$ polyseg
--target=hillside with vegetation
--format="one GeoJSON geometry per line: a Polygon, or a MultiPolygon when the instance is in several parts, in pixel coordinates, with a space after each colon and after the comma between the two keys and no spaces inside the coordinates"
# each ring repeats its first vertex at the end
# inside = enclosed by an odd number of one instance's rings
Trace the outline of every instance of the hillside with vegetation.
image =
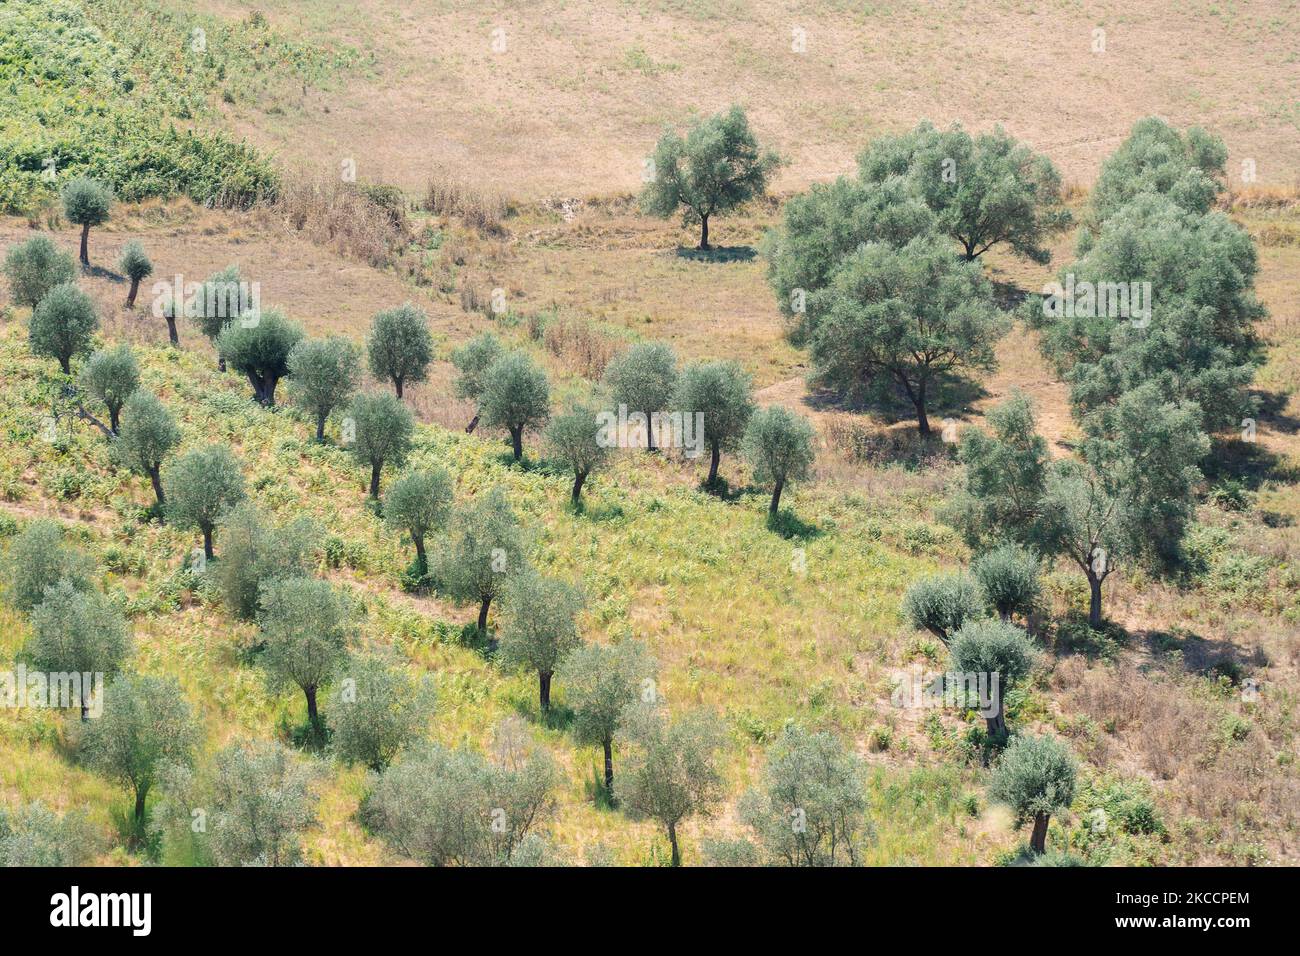
{"type": "MultiPolygon", "coordinates": [[[[803,145],[759,94],[677,107],[697,69],[640,45],[605,70],[599,115],[654,132],[592,152],[593,186],[574,197],[572,150],[593,148],[557,120],[524,176],[487,136],[458,158],[438,145],[416,177],[379,95],[397,72],[406,98],[441,96],[462,133],[488,82],[477,54],[444,52],[423,76],[389,49],[404,29],[417,50],[448,24],[485,42],[499,13],[527,78],[587,33],[530,46],[522,7],[472,14],[456,4],[341,23],[325,4],[267,3],[260,12],[152,0],[12,0],[1,9],[0,208],[0,693],[0,854],[0,864],[619,865],[1264,865],[1296,862],[1300,468],[1299,203],[1291,171],[1242,182],[1241,150],[1281,142],[1292,119],[1274,109],[1264,129],[1131,117],[1095,166],[1067,163],[1011,121],[994,128],[984,99],[865,123],[843,92],[842,119],[803,145]],[[27,675],[103,674],[101,689],[46,707],[27,675]],[[1065,291],[1123,282],[1125,313],[1096,315],[1065,291]],[[656,78],[672,84],[671,116],[639,101],[656,78]],[[636,413],[679,416],[650,449],[636,413]],[[375,164],[349,122],[373,109],[375,164]]],[[[739,49],[774,16],[757,5],[600,4],[601,16],[645,25],[740,23],[727,55],[780,88],[786,74],[739,49]]],[[[826,6],[810,33],[894,32],[918,52],[930,43],[903,10],[826,6]]],[[[1285,27],[1250,12],[1228,30],[1230,46],[1285,27]]],[[[414,153],[431,119],[399,101],[414,153]]],[[[547,80],[590,99],[588,80],[547,80]]]]}

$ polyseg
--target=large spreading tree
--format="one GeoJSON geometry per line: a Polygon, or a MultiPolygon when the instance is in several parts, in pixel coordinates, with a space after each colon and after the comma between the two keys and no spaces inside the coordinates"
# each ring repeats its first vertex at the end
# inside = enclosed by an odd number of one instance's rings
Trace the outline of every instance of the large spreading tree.
{"type": "Polygon", "coordinates": [[[961,261],[945,240],[933,236],[914,239],[902,248],[880,243],[868,243],[842,261],[828,286],[811,297],[821,317],[812,338],[811,354],[817,380],[853,394],[891,397],[901,393],[913,407],[922,436],[931,433],[927,409],[935,387],[946,377],[995,367],[994,345],[1008,327],[994,301],[991,285],[982,277],[979,264],[961,261]]]}

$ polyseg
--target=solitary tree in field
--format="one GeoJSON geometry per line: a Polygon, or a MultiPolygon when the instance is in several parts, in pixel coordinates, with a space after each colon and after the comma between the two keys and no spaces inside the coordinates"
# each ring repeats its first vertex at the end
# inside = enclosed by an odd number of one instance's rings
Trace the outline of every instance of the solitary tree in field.
{"type": "Polygon", "coordinates": [[[326,420],[333,410],[346,404],[356,392],[360,377],[360,353],[353,343],[339,335],[326,338],[302,340],[295,344],[289,354],[287,364],[291,399],[306,412],[313,416],[316,422],[316,441],[323,441],[326,420]]]}
{"type": "Polygon", "coordinates": [[[666,410],[670,405],[677,379],[676,356],[669,346],[660,342],[645,342],[636,344],[608,363],[604,375],[604,382],[609,386],[615,409],[624,404],[629,413],[640,413],[646,415],[647,447],[654,451],[656,438],[653,416],[666,410]]]}
{"type": "Polygon", "coordinates": [[[1009,804],[1015,812],[1018,822],[1033,820],[1031,847],[1035,854],[1045,853],[1045,842],[1051,815],[1068,809],[1074,798],[1077,772],[1075,761],[1068,748],[1055,737],[1045,736],[1017,736],[1013,738],[1000,759],[990,786],[990,798],[1009,804]]]}
{"type": "Polygon", "coordinates": [[[94,575],[94,562],[89,556],[65,543],[63,527],[51,519],[36,519],[29,524],[13,540],[0,567],[3,572],[4,595],[8,604],[22,612],[30,612],[43,601],[47,588],[67,580],[76,590],[92,590],[94,575]]]}
{"type": "Polygon", "coordinates": [[[266,585],[262,593],[259,625],[265,648],[263,660],[275,684],[294,684],[304,692],[310,725],[316,741],[324,740],[324,724],[318,712],[317,695],[319,689],[333,678],[346,658],[348,642],[353,630],[353,609],[349,601],[326,581],[305,577],[279,579],[266,585]]]}
{"type": "Polygon", "coordinates": [[[105,692],[103,715],[87,725],[80,742],[80,757],[89,767],[129,787],[134,797],[133,842],[138,844],[144,835],[146,800],[164,763],[190,765],[201,738],[200,727],[185,699],[179,684],[174,678],[123,674],[114,679],[105,692]]]}
{"type": "Polygon", "coordinates": [[[937,574],[919,579],[909,586],[903,597],[902,610],[912,627],[928,630],[946,644],[963,625],[982,616],[986,612],[977,585],[967,574],[937,574]]]}
{"type": "Polygon", "coordinates": [[[127,309],[134,308],[135,303],[141,281],[153,274],[153,264],[138,241],[132,240],[124,247],[119,264],[122,273],[126,275],[130,282],[126,305],[127,309]]]}
{"type": "Polygon", "coordinates": [[[409,451],[414,427],[414,417],[398,398],[385,394],[360,394],[351,403],[345,423],[345,442],[349,429],[352,433],[350,442],[353,455],[361,464],[371,466],[369,493],[372,500],[379,500],[381,471],[386,463],[399,468],[404,462],[409,451]]]}
{"type": "Polygon", "coordinates": [[[867,183],[879,183],[895,176],[904,176],[910,189],[935,213],[937,229],[960,243],[965,260],[974,260],[995,245],[1005,243],[1017,254],[1043,265],[1051,258],[1046,242],[1071,223],[1071,215],[1062,203],[1060,177],[1050,160],[1016,141],[1001,128],[973,137],[957,124],[943,131],[924,121],[913,130],[899,136],[878,138],[859,156],[860,178],[867,183]]]}
{"type": "Polygon", "coordinates": [[[163,485],[166,490],[167,519],[179,529],[196,528],[202,533],[205,558],[213,559],[213,532],[222,516],[246,497],[240,462],[229,448],[223,445],[210,445],[189,452],[172,462],[164,472],[163,485]]]}
{"type": "Polygon", "coordinates": [[[859,395],[864,392],[881,397],[902,394],[914,408],[921,435],[931,433],[927,411],[932,389],[945,376],[995,367],[993,346],[1006,330],[1006,322],[994,304],[991,287],[976,264],[959,260],[947,243],[935,237],[919,238],[900,248],[878,243],[865,245],[842,261],[829,286],[811,297],[821,317],[813,334],[811,354],[817,380],[859,395]]]}
{"type": "Polygon", "coordinates": [[[428,367],[433,357],[433,340],[425,313],[410,303],[376,314],[367,343],[370,370],[377,379],[391,381],[398,399],[402,399],[404,384],[414,382],[421,382],[426,379],[428,367]]]}
{"type": "MultiPolygon", "coordinates": [[[[128,626],[121,612],[105,596],[94,590],[77,588],[72,581],[65,579],[46,589],[42,601],[32,610],[32,636],[26,648],[35,669],[51,673],[102,674],[110,678],[119,671],[133,648],[128,626]]],[[[80,703],[82,721],[88,720],[90,687],[83,687],[80,703]]]]}
{"type": "Polygon", "coordinates": [[[709,219],[716,214],[724,214],[765,193],[769,177],[781,162],[775,153],[760,151],[742,108],[734,106],[729,112],[694,122],[684,138],[672,129],[666,130],[657,145],[648,171],[651,177],[641,197],[642,207],[648,214],[667,219],[681,207],[685,225],[700,224],[700,250],[709,250],[709,219]]]}
{"type": "Polygon", "coordinates": [[[422,577],[429,569],[425,546],[427,536],[445,527],[451,513],[453,502],[453,488],[451,479],[445,470],[435,466],[427,469],[408,471],[391,485],[383,501],[384,520],[389,527],[409,534],[416,551],[417,570],[422,577]]]}
{"type": "Polygon", "coordinates": [[[119,434],[119,416],[122,409],[139,384],[139,366],[129,346],[123,343],[114,349],[99,351],[93,354],[81,372],[80,383],[87,393],[105,406],[109,413],[110,429],[114,436],[119,434]]]}
{"type": "Polygon", "coordinates": [[[426,745],[385,770],[361,808],[361,819],[398,853],[429,866],[517,866],[532,861],[540,848],[540,829],[554,813],[557,767],[543,748],[520,745],[504,747],[498,742],[497,751],[506,751],[493,763],[474,751],[426,745]]]}
{"type": "Polygon", "coordinates": [[[740,818],[755,833],[766,860],[785,866],[859,866],[870,836],[863,762],[830,733],[809,731],[791,723],[769,749],[760,784],[741,798],[738,808],[740,818]]]}
{"type": "Polygon", "coordinates": [[[410,747],[426,733],[434,707],[433,680],[426,674],[417,677],[377,656],[353,657],[338,669],[338,689],[333,698],[331,747],[348,764],[358,764],[381,773],[402,750],[410,747]]]}
{"type": "Polygon", "coordinates": [[[300,325],[289,320],[279,311],[269,309],[262,312],[256,322],[231,322],[218,336],[217,347],[229,366],[246,376],[253,388],[256,401],[267,407],[274,407],[276,389],[279,382],[289,371],[289,358],[293,348],[303,339],[303,331],[300,325]]]}
{"type": "Polygon", "coordinates": [[[484,374],[486,384],[481,396],[482,418],[485,426],[506,428],[511,436],[514,457],[517,462],[522,458],[522,439],[524,431],[544,424],[549,416],[549,386],[545,372],[524,352],[509,352],[495,361],[484,374]]]}
{"type": "Polygon", "coordinates": [[[481,398],[486,385],[486,372],[504,351],[499,338],[491,332],[483,332],[452,352],[451,360],[459,373],[453,386],[457,396],[475,403],[476,413],[466,428],[467,433],[472,432],[478,423],[481,412],[481,398]]]}
{"type": "Polygon", "coordinates": [[[772,405],[753,414],[746,429],[743,442],[743,452],[751,466],[755,480],[762,484],[770,484],[773,488],[769,508],[769,519],[777,516],[782,492],[788,482],[806,479],[814,459],[814,429],[806,419],[779,405],[772,405]]]}
{"type": "Polygon", "coordinates": [[[449,597],[464,602],[479,603],[478,629],[486,637],[489,606],[503,592],[509,577],[528,569],[521,529],[500,488],[495,487],[453,511],[449,544],[444,556],[439,577],[449,597]]]}
{"type": "Polygon", "coordinates": [[[80,242],[80,261],[84,267],[89,267],[88,248],[88,238],[91,227],[100,225],[108,220],[113,197],[110,187],[104,183],[85,177],[79,177],[67,183],[62,192],[64,215],[69,221],[82,227],[80,242]]]}
{"type": "Polygon", "coordinates": [[[580,406],[567,411],[551,420],[545,434],[546,443],[552,455],[560,459],[572,470],[574,477],[571,493],[571,502],[575,509],[579,507],[581,491],[587,478],[607,461],[610,451],[608,444],[602,441],[600,424],[594,408],[580,406]]]}
{"type": "Polygon", "coordinates": [[[71,281],[54,287],[42,298],[33,311],[29,325],[30,348],[34,354],[57,360],[64,374],[71,374],[70,362],[72,358],[90,351],[91,339],[99,324],[92,300],[71,281]]]}
{"type": "Polygon", "coordinates": [[[1014,614],[1029,615],[1034,608],[1040,595],[1038,559],[1025,549],[1012,544],[1004,544],[976,558],[971,568],[983,594],[985,602],[995,610],[1002,621],[1009,621],[1014,614]]]}
{"type": "Polygon", "coordinates": [[[37,236],[29,240],[10,246],[6,253],[3,270],[9,282],[11,297],[15,303],[34,308],[49,291],[58,285],[74,281],[76,274],[76,266],[71,255],[63,251],[47,236],[37,236]]]}
{"type": "Polygon", "coordinates": [[[274,581],[289,577],[299,577],[307,573],[311,552],[316,540],[315,529],[309,518],[301,517],[283,526],[273,526],[252,502],[246,501],[236,505],[219,519],[218,527],[223,541],[223,555],[214,572],[224,605],[236,619],[252,621],[257,615],[263,590],[274,581]]]}
{"type": "Polygon", "coordinates": [[[123,420],[118,438],[113,444],[112,452],[116,461],[133,472],[146,476],[150,479],[159,507],[166,503],[161,477],[161,466],[167,456],[181,441],[181,432],[161,401],[151,393],[138,389],[132,392],[123,409],[123,420]]]}
{"type": "Polygon", "coordinates": [[[561,581],[544,577],[531,569],[511,576],[505,588],[504,601],[506,616],[500,643],[501,658],[509,665],[533,671],[538,675],[540,708],[544,712],[550,711],[550,692],[553,675],[563,656],[582,642],[574,620],[582,606],[582,596],[577,590],[561,581]]]}
{"type": "Polygon", "coordinates": [[[986,619],[967,623],[952,636],[950,646],[953,671],[967,675],[983,675],[991,694],[993,675],[997,675],[998,691],[989,702],[993,712],[984,714],[989,735],[995,740],[1004,739],[1007,731],[1004,712],[1005,696],[1030,673],[1038,653],[1024,630],[1002,621],[986,619]]]}
{"type": "Polygon", "coordinates": [[[670,720],[651,705],[637,705],[625,711],[625,725],[631,748],[625,767],[615,783],[615,792],[619,802],[632,817],[652,819],[664,828],[670,842],[672,866],[680,865],[681,857],[677,829],[691,815],[710,815],[723,797],[722,781],[716,766],[716,754],[722,743],[722,734],[716,716],[704,711],[691,712],[670,720]]]}
{"type": "Polygon", "coordinates": [[[738,447],[754,410],[752,395],[752,378],[737,363],[729,361],[693,362],[684,368],[676,386],[672,406],[683,415],[702,416],[703,438],[710,451],[710,464],[705,484],[707,488],[716,486],[721,453],[738,447]]]}
{"type": "Polygon", "coordinates": [[[155,811],[170,842],[192,846],[202,860],[221,866],[293,866],[302,863],[301,838],[316,822],[317,796],[312,785],[316,769],[280,743],[269,741],[238,741],[226,747],[215,755],[210,768],[197,774],[181,764],[167,764],[160,783],[165,797],[155,811]],[[204,829],[195,831],[193,809],[204,809],[204,829]]]}
{"type": "Polygon", "coordinates": [[[606,791],[612,798],[614,780],[612,743],[620,729],[623,710],[644,700],[652,700],[657,693],[658,665],[642,642],[628,639],[610,645],[584,644],[572,649],[560,663],[558,673],[566,692],[567,702],[574,712],[572,730],[579,743],[602,746],[604,756],[604,778],[606,791]]]}

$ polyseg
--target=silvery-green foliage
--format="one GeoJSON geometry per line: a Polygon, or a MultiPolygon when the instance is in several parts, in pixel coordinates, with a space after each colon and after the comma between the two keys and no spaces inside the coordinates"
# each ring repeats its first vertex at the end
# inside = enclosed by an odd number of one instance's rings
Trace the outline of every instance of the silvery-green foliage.
{"type": "Polygon", "coordinates": [[[66,580],[77,590],[93,589],[94,563],[90,557],[66,544],[62,525],[50,519],[38,519],[28,524],[13,540],[0,567],[6,601],[21,612],[31,612],[44,598],[47,588],[66,580]]]}
{"type": "Polygon", "coordinates": [[[344,762],[359,764],[376,771],[383,771],[402,750],[411,746],[426,733],[435,702],[433,678],[426,674],[415,675],[396,662],[372,655],[352,657],[339,668],[330,720],[332,732],[331,747],[344,762]]]}
{"type": "Polygon", "coordinates": [[[961,628],[966,622],[985,615],[985,605],[976,582],[964,573],[946,573],[924,577],[912,583],[905,592],[902,604],[902,612],[914,628],[927,630],[946,643],[954,632],[961,628]]]}

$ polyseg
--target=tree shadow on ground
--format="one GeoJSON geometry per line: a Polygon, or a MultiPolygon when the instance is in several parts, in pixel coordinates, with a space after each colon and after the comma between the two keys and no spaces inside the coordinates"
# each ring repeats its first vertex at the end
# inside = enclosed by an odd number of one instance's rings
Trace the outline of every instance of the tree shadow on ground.
{"type": "Polygon", "coordinates": [[[89,266],[81,266],[81,273],[86,276],[108,280],[118,283],[123,283],[127,281],[125,276],[110,269],[97,265],[93,264],[89,266]]]}
{"type": "Polygon", "coordinates": [[[513,699],[512,704],[514,710],[522,718],[530,722],[538,724],[552,731],[565,732],[571,727],[575,715],[573,708],[552,701],[549,710],[543,711],[536,695],[536,686],[532,695],[513,699]]]}
{"type": "Polygon", "coordinates": [[[792,508],[783,508],[775,515],[768,514],[766,525],[769,530],[788,540],[808,541],[821,536],[824,532],[819,526],[805,521],[798,517],[792,508]]]}
{"type": "Polygon", "coordinates": [[[1300,470],[1286,461],[1283,457],[1269,450],[1257,442],[1235,438],[1212,438],[1212,451],[1201,464],[1202,473],[1211,485],[1232,481],[1240,482],[1248,490],[1257,491],[1264,482],[1269,481],[1284,483],[1300,482],[1300,470]]]}
{"type": "Polygon", "coordinates": [[[1152,629],[1135,634],[1154,657],[1165,662],[1177,660],[1185,672],[1211,678],[1225,677],[1234,685],[1238,685],[1253,670],[1267,665],[1268,659],[1260,648],[1247,651],[1226,640],[1205,637],[1194,633],[1171,633],[1152,629]]]}
{"type": "Polygon", "coordinates": [[[694,261],[717,263],[744,262],[752,261],[758,253],[752,246],[715,246],[708,250],[703,250],[693,247],[678,246],[675,253],[678,258],[694,261]]]}

